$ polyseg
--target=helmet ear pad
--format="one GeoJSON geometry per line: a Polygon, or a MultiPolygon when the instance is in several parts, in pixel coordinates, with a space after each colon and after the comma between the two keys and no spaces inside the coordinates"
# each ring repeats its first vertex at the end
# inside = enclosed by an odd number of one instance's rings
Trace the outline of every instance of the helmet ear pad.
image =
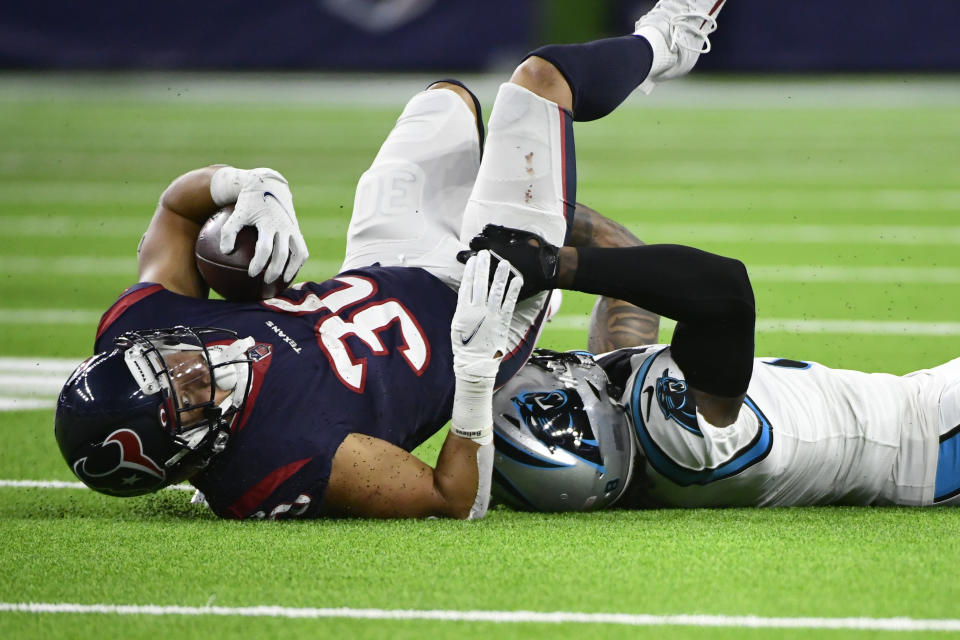
{"type": "Polygon", "coordinates": [[[608,507],[622,496],[630,480],[635,448],[624,409],[610,397],[606,375],[590,354],[579,352],[561,353],[538,349],[534,356],[494,397],[494,438],[495,448],[492,494],[495,500],[517,509],[544,511],[586,511],[608,507]]]}

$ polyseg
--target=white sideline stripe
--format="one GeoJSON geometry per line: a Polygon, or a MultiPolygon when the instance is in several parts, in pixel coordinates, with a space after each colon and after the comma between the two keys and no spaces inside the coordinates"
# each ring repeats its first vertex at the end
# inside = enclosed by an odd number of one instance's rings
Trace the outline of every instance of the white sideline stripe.
{"type": "MultiPolygon", "coordinates": [[[[63,210],[65,205],[92,205],[100,210],[111,209],[110,224],[104,224],[99,218],[82,215],[47,215],[31,218],[14,215],[0,215],[0,227],[11,236],[45,237],[58,236],[93,238],[125,238],[135,243],[148,227],[153,207],[163,188],[155,182],[120,184],[115,181],[107,184],[95,181],[58,181],[22,181],[4,186],[4,203],[12,209],[18,205],[45,205],[47,210],[63,210]]],[[[341,209],[335,214],[331,205],[347,197],[352,205],[355,184],[299,184],[295,188],[299,202],[323,203],[323,215],[303,215],[298,225],[307,237],[322,237],[326,239],[345,239],[352,209],[341,209]]],[[[921,198],[915,209],[949,209],[951,191],[917,191],[913,199],[921,198]]],[[[862,198],[853,202],[868,208],[871,198],[881,201],[874,190],[864,189],[862,198]]],[[[90,154],[81,151],[58,150],[55,154],[71,159],[86,159],[90,154]]],[[[107,152],[118,161],[129,155],[131,150],[117,149],[107,152]]]]}
{"type": "MultiPolygon", "coordinates": [[[[397,74],[379,73],[352,74],[307,72],[276,74],[244,72],[51,72],[29,73],[16,71],[0,73],[0,102],[15,103],[27,100],[89,100],[171,102],[178,104],[203,103],[306,105],[332,105],[359,108],[375,106],[395,110],[437,77],[424,73],[397,74]]],[[[894,107],[955,106],[960,98],[960,88],[953,75],[936,76],[901,74],[877,77],[855,74],[821,77],[776,76],[772,78],[694,76],[670,81],[670,91],[656,92],[648,96],[636,91],[627,101],[625,106],[716,110],[730,107],[760,109],[773,106],[786,109],[802,109],[812,107],[883,109],[894,107]]],[[[484,99],[491,100],[504,78],[502,70],[479,74],[463,74],[457,76],[484,99]]]]}
{"type": "Polygon", "coordinates": [[[786,265],[759,265],[747,268],[751,280],[755,282],[809,282],[860,283],[864,282],[883,283],[938,283],[953,284],[960,283],[960,268],[946,267],[888,267],[808,266],[786,265]]]}
{"type": "Polygon", "coordinates": [[[929,336],[949,336],[960,335],[960,322],[913,322],[838,320],[807,320],[770,319],[757,321],[757,330],[761,332],[774,333],[837,334],[874,335],[898,335],[909,337],[920,335],[929,336]]]}
{"type": "MultiPolygon", "coordinates": [[[[142,183],[123,185],[86,181],[26,181],[4,187],[5,203],[11,207],[21,204],[44,204],[55,210],[56,205],[85,203],[113,208],[128,208],[157,198],[157,183],[142,183]]],[[[953,213],[960,205],[960,189],[941,188],[887,189],[871,186],[822,189],[817,196],[818,207],[854,211],[909,213],[915,211],[953,213]]],[[[106,226],[96,218],[64,215],[51,215],[35,218],[0,214],[0,226],[9,237],[31,237],[124,238],[135,240],[145,232],[149,219],[143,210],[131,215],[117,214],[106,226]]],[[[809,197],[809,190],[789,188],[769,188],[758,190],[753,187],[701,185],[697,193],[709,201],[714,211],[742,212],[745,208],[770,213],[796,210],[796,201],[809,197]]],[[[690,198],[686,188],[671,184],[659,186],[630,187],[603,185],[604,195],[614,201],[630,202],[642,198],[645,211],[693,212],[702,208],[699,200],[690,198]]],[[[848,233],[851,228],[865,230],[896,229],[898,234],[915,230],[922,235],[941,228],[957,230],[953,227],[921,225],[798,225],[792,222],[760,224],[702,222],[708,228],[737,226],[741,235],[752,234],[758,230],[788,227],[821,230],[829,235],[831,229],[839,229],[839,233],[848,233]]],[[[351,214],[343,211],[339,214],[303,215],[298,223],[305,237],[342,241],[346,235],[351,214]]],[[[330,203],[352,193],[352,186],[313,185],[296,185],[297,202],[330,203]]],[[[644,222],[642,229],[680,226],[667,223],[644,222]]]]}
{"type": "Polygon", "coordinates": [[[960,226],[852,225],[801,225],[779,224],[701,224],[635,223],[627,226],[647,242],[712,242],[716,243],[817,244],[831,243],[856,244],[953,245],[960,241],[960,226]]]}
{"type": "Polygon", "coordinates": [[[55,398],[42,399],[15,397],[0,397],[0,412],[46,409],[55,407],[56,403],[55,398]]]}
{"type": "Polygon", "coordinates": [[[89,325],[96,327],[104,311],[69,309],[39,309],[27,308],[25,309],[0,309],[0,324],[59,325],[89,325]]]}
{"type": "MultiPolygon", "coordinates": [[[[33,274],[42,273],[73,276],[84,275],[126,275],[132,284],[137,273],[137,261],[135,257],[99,257],[75,255],[73,256],[45,257],[23,256],[0,256],[0,272],[11,274],[33,274]]],[[[307,264],[300,274],[300,279],[309,279],[314,276],[320,276],[324,279],[337,272],[343,261],[330,261],[314,260],[307,264]]]]}
{"type": "Polygon", "coordinates": [[[0,611],[31,613],[62,613],[85,614],[267,617],[305,619],[338,618],[387,620],[429,620],[458,622],[611,624],[631,626],[736,627],[747,628],[840,629],[887,631],[960,631],[960,619],[864,618],[803,618],[707,615],[668,615],[562,612],[511,611],[404,610],[343,608],[292,608],[276,606],[232,607],[213,606],[201,607],[148,605],[129,605],[50,603],[0,603],[0,611]]]}
{"type": "Polygon", "coordinates": [[[54,373],[61,374],[65,377],[75,369],[81,360],[28,357],[0,357],[0,373],[6,373],[15,372],[27,375],[34,373],[54,373]]]}
{"type": "Polygon", "coordinates": [[[62,375],[45,375],[5,374],[0,366],[0,394],[10,395],[11,394],[33,396],[46,396],[58,394],[70,372],[62,375]]]}
{"type": "MultiPolygon", "coordinates": [[[[48,359],[32,357],[0,357],[0,412],[51,408],[65,380],[83,358],[69,359],[48,359]]],[[[757,320],[756,329],[758,333],[803,334],[878,335],[911,337],[918,336],[947,337],[960,335],[960,322],[908,322],[852,320],[768,319],[757,320]]],[[[94,320],[86,315],[100,316],[93,312],[46,310],[0,310],[0,325],[14,317],[25,323],[37,323],[37,317],[52,321],[58,314],[64,314],[58,324],[93,324],[94,320]]],[[[549,321],[549,326],[557,330],[586,331],[589,326],[589,315],[560,314],[549,321]]],[[[672,331],[676,323],[668,319],[661,319],[661,341],[672,331]]]]}
{"type": "MultiPolygon", "coordinates": [[[[942,336],[951,336],[960,335],[960,322],[906,322],[884,321],[833,320],[783,319],[761,319],[756,322],[756,331],[763,333],[841,334],[867,335],[942,336]]],[[[551,319],[548,326],[566,330],[585,330],[589,328],[589,315],[565,315],[561,314],[551,319]]],[[[672,331],[676,323],[669,319],[661,318],[661,331],[672,331]]]]}
{"type": "MultiPolygon", "coordinates": [[[[645,222],[627,224],[634,232],[647,241],[801,244],[825,244],[829,243],[903,245],[952,245],[960,241],[960,226],[900,225],[814,225],[701,223],[684,225],[667,223],[645,222]]],[[[137,238],[143,230],[132,231],[122,227],[115,227],[113,232],[104,234],[98,225],[88,229],[74,223],[69,231],[61,230],[61,225],[55,223],[48,226],[25,226],[22,222],[20,232],[11,231],[11,237],[55,236],[137,238]]],[[[302,224],[302,231],[307,238],[342,240],[346,231],[338,221],[334,224],[302,224]]],[[[52,262],[51,268],[58,268],[58,258],[46,259],[23,256],[0,258],[3,269],[8,270],[7,263],[14,264],[14,260],[34,260],[40,263],[52,262]]],[[[120,260],[135,264],[135,257],[86,258],[93,261],[105,260],[117,270],[120,260]]],[[[623,196],[626,200],[629,194],[625,191],[623,196]]]]}
{"type": "Polygon", "coordinates": [[[84,489],[88,487],[80,482],[58,481],[42,481],[20,480],[0,480],[0,487],[15,488],[31,488],[54,489],[84,489]]]}
{"type": "MultiPolygon", "coordinates": [[[[47,480],[38,481],[34,480],[0,480],[0,487],[5,488],[28,488],[51,489],[89,489],[83,483],[78,482],[47,480]]],[[[195,488],[189,485],[180,484],[166,487],[168,490],[191,491],[195,491],[195,488]]]]}
{"type": "MultiPolygon", "coordinates": [[[[47,409],[55,406],[55,400],[65,380],[82,359],[49,359],[30,357],[0,357],[0,412],[47,409]]],[[[960,322],[913,322],[846,320],[772,319],[758,319],[756,326],[757,333],[878,335],[911,337],[916,336],[948,337],[960,335],[960,322]]],[[[100,317],[97,312],[47,310],[0,310],[0,324],[16,322],[31,324],[48,322],[59,324],[92,324],[100,317]]],[[[560,314],[549,321],[549,326],[558,330],[585,331],[589,326],[589,317],[585,315],[560,314]]],[[[675,328],[675,322],[668,319],[661,319],[661,340],[675,328]]]]}
{"type": "MultiPolygon", "coordinates": [[[[755,282],[799,282],[820,281],[825,282],[930,283],[953,284],[960,283],[960,267],[911,267],[883,266],[863,267],[841,266],[771,265],[747,266],[751,279],[755,282]]],[[[126,275],[132,282],[136,274],[136,259],[131,257],[98,258],[78,255],[45,259],[31,256],[0,257],[0,272],[23,274],[48,273],[73,276],[84,275],[126,275]]],[[[333,260],[310,260],[298,275],[298,280],[323,280],[338,272],[342,262],[333,260]]],[[[30,309],[6,311],[28,313],[30,309]]],[[[722,236],[710,240],[723,241],[722,236]]]]}
{"type": "Polygon", "coordinates": [[[31,357],[0,357],[0,412],[47,409],[56,406],[56,398],[66,379],[82,359],[50,359],[31,357]]]}

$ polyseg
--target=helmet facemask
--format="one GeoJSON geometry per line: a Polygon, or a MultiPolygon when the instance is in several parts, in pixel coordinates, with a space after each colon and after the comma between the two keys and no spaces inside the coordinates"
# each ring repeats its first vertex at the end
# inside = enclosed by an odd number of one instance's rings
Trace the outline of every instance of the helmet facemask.
{"type": "Polygon", "coordinates": [[[177,327],[163,330],[130,332],[117,339],[117,346],[124,349],[124,359],[131,374],[145,395],[160,394],[162,399],[158,416],[160,424],[180,450],[164,463],[170,469],[179,463],[202,468],[215,455],[225,449],[232,419],[243,406],[249,393],[251,361],[245,352],[254,346],[253,338],[238,340],[235,333],[218,329],[177,327]],[[217,403],[218,390],[230,392],[217,403]]]}

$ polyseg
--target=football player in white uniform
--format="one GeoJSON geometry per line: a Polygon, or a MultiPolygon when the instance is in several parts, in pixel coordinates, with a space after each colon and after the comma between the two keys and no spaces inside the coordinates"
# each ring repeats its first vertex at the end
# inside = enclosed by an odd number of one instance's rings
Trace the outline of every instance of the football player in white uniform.
{"type": "MultiPolygon", "coordinates": [[[[754,358],[754,298],[745,267],[737,261],[678,245],[655,245],[625,248],[553,247],[527,235],[491,226],[472,242],[472,249],[487,248],[510,260],[525,276],[525,287],[558,286],[621,299],[678,321],[671,343],[629,347],[629,333],[612,334],[611,315],[593,318],[591,342],[619,348],[604,354],[539,352],[495,397],[495,496],[519,508],[546,510],[587,510],[611,505],[697,507],[850,504],[960,505],[960,359],[902,376],[832,369],[814,362],[771,357],[754,358]]],[[[620,306],[619,325],[630,313],[620,306]]]]}

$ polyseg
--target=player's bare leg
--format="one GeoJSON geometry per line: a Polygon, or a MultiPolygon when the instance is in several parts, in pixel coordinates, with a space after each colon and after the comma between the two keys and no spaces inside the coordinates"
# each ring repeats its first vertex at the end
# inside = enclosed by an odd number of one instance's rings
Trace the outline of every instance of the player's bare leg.
{"type": "Polygon", "coordinates": [[[573,95],[569,84],[557,67],[548,61],[535,55],[530,55],[514,70],[509,82],[521,86],[569,111],[573,111],[573,95]]]}

